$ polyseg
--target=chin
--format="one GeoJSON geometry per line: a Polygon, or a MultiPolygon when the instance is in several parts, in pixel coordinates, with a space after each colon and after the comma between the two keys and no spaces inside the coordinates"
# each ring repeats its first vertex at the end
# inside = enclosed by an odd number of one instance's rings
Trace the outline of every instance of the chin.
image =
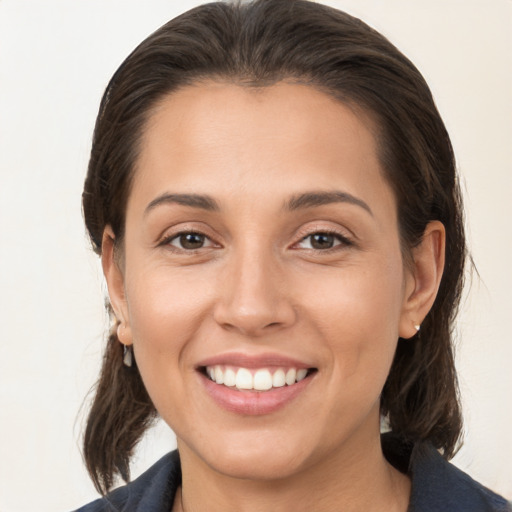
{"type": "Polygon", "coordinates": [[[275,480],[284,479],[300,472],[309,458],[306,444],[298,440],[294,441],[289,435],[275,435],[270,438],[264,434],[260,432],[250,436],[233,435],[217,436],[216,440],[208,444],[208,449],[194,450],[196,455],[200,458],[211,468],[221,474],[235,478],[251,480],[275,480]]]}
{"type": "Polygon", "coordinates": [[[301,464],[296,455],[291,456],[283,453],[268,453],[264,452],[256,453],[251,450],[250,453],[238,452],[240,453],[216,458],[211,464],[212,469],[226,476],[245,480],[264,481],[285,479],[301,471],[301,464]]]}

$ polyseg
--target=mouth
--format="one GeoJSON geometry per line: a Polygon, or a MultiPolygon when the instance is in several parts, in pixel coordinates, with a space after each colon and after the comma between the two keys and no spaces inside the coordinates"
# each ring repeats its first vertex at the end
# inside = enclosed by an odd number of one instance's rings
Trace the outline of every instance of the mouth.
{"type": "Polygon", "coordinates": [[[317,371],[316,368],[305,368],[292,366],[249,368],[237,366],[216,364],[199,367],[199,371],[207,378],[218,385],[224,386],[233,390],[244,391],[266,392],[281,388],[293,386],[311,376],[317,371]]]}
{"type": "Polygon", "coordinates": [[[305,392],[313,381],[318,369],[296,360],[271,354],[256,356],[249,356],[242,354],[226,354],[201,362],[196,369],[207,395],[223,410],[242,416],[261,416],[276,413],[301,396],[310,396],[305,392]]]}

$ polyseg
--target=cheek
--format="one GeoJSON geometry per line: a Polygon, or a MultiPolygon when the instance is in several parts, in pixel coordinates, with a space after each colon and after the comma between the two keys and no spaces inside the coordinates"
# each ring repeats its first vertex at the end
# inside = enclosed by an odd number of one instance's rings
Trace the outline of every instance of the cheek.
{"type": "Polygon", "coordinates": [[[209,297],[204,279],[193,278],[186,272],[174,272],[171,268],[162,267],[137,273],[137,278],[127,283],[127,296],[136,362],[146,389],[160,415],[171,425],[175,421],[174,412],[189,407],[185,376],[191,372],[190,366],[186,364],[199,331],[207,314],[209,297]]]}
{"type": "Polygon", "coordinates": [[[376,260],[375,264],[341,269],[338,277],[315,280],[315,292],[304,288],[302,297],[308,297],[305,307],[312,316],[316,329],[320,331],[330,358],[333,362],[333,372],[344,380],[353,376],[360,380],[371,374],[373,379],[385,380],[395,351],[399,330],[399,323],[403,300],[402,269],[395,259],[384,262],[376,260]]]}
{"type": "Polygon", "coordinates": [[[169,268],[164,267],[138,273],[136,278],[127,285],[127,296],[132,333],[136,354],[147,359],[152,359],[151,364],[160,365],[179,364],[184,351],[187,347],[187,342],[193,338],[208,313],[209,294],[207,285],[209,281],[187,271],[174,272],[169,268]],[[165,354],[165,358],[159,357],[165,354]]]}

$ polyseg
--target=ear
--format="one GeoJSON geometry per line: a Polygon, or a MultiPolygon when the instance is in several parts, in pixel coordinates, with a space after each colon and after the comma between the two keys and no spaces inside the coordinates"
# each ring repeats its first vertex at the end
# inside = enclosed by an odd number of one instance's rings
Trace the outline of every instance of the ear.
{"type": "Polygon", "coordinates": [[[411,338],[416,332],[431,308],[436,298],[444,268],[445,258],[445,240],[446,236],[444,225],[438,221],[432,221],[426,227],[421,243],[412,250],[412,260],[410,269],[406,270],[404,301],[400,321],[399,336],[403,338],[411,338]]]}
{"type": "Polygon", "coordinates": [[[115,254],[115,236],[109,224],[107,225],[104,230],[102,240],[102,248],[101,259],[103,271],[106,280],[110,301],[115,315],[119,322],[117,332],[119,341],[125,345],[132,345],[132,336],[130,327],[127,303],[125,294],[124,279],[123,273],[115,254]]]}

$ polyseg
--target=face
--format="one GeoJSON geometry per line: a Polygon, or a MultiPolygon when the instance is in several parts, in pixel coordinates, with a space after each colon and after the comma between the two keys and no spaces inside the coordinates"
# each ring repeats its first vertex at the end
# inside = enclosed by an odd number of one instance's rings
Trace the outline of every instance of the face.
{"type": "Polygon", "coordinates": [[[217,472],[248,478],[277,478],[300,472],[320,461],[354,456],[379,439],[379,397],[391,365],[398,337],[413,335],[408,301],[415,288],[414,278],[404,267],[400,247],[395,199],[380,167],[370,120],[313,88],[283,83],[259,90],[226,84],[212,83],[186,87],[163,100],[147,125],[127,207],[123,256],[119,271],[115,265],[106,272],[113,305],[122,320],[121,342],[134,345],[135,359],[148,392],[162,418],[175,430],[181,452],[217,472]]]}

